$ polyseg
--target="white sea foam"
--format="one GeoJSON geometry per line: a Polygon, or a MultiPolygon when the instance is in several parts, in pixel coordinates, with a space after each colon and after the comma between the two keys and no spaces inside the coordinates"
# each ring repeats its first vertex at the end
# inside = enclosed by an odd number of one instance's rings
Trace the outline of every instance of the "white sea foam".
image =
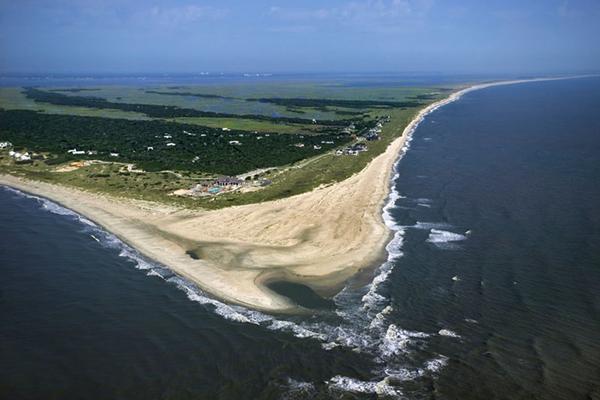
{"type": "Polygon", "coordinates": [[[303,398],[310,398],[314,397],[317,393],[316,389],[314,384],[310,382],[300,381],[290,378],[288,378],[287,383],[287,387],[288,391],[281,398],[282,400],[293,399],[297,399],[299,395],[303,398]]]}
{"type": "Polygon", "coordinates": [[[432,228],[429,236],[428,241],[434,243],[443,243],[457,241],[461,241],[466,239],[466,236],[456,233],[448,231],[440,230],[432,228]]]}
{"type": "Polygon", "coordinates": [[[433,244],[442,249],[450,250],[460,248],[454,243],[456,242],[466,240],[467,238],[465,235],[443,230],[432,228],[429,235],[427,241],[433,244]]]}
{"type": "Polygon", "coordinates": [[[389,385],[387,377],[380,381],[364,381],[357,379],[338,375],[333,377],[327,382],[328,386],[331,391],[338,391],[360,393],[373,393],[382,396],[392,396],[396,397],[402,394],[398,389],[389,385]]]}
{"type": "Polygon", "coordinates": [[[439,335],[444,336],[455,338],[461,338],[461,336],[455,332],[451,330],[447,329],[440,329],[438,332],[439,335]]]}
{"type": "Polygon", "coordinates": [[[437,372],[447,365],[448,359],[448,358],[442,355],[439,355],[438,357],[427,361],[425,364],[426,371],[427,370],[431,372],[437,372]]]}
{"type": "Polygon", "coordinates": [[[448,229],[452,227],[452,225],[448,223],[444,222],[425,222],[417,221],[415,225],[410,226],[406,226],[408,227],[418,229],[428,230],[435,229],[441,229],[443,228],[448,229]]]}
{"type": "Polygon", "coordinates": [[[429,337],[429,334],[421,332],[417,332],[400,329],[394,324],[389,324],[387,330],[379,347],[380,349],[380,356],[388,358],[393,355],[396,355],[407,350],[409,344],[411,344],[415,338],[424,338],[429,337]]]}

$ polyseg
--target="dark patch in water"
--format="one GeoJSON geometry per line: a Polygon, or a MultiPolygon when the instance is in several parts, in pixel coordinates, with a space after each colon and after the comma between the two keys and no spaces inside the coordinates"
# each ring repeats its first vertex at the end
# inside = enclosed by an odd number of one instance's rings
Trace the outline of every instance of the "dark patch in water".
{"type": "Polygon", "coordinates": [[[302,284],[284,281],[278,281],[267,284],[268,287],[275,292],[290,299],[300,306],[312,309],[332,309],[336,306],[332,300],[323,298],[316,293],[309,287],[302,284]]]}
{"type": "Polygon", "coordinates": [[[191,257],[191,258],[195,260],[199,260],[201,259],[197,251],[195,250],[190,250],[186,251],[186,254],[191,257]]]}

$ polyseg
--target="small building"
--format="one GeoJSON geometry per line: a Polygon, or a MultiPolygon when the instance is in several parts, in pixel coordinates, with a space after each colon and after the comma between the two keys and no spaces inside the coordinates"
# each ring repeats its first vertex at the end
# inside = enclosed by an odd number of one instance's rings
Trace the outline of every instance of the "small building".
{"type": "Polygon", "coordinates": [[[305,146],[304,143],[298,143],[294,144],[295,147],[302,148],[305,146]]]}
{"type": "Polygon", "coordinates": [[[3,142],[0,142],[0,149],[4,149],[12,147],[12,143],[7,141],[3,142]]]}
{"type": "Polygon", "coordinates": [[[110,152],[109,155],[112,157],[119,157],[119,153],[114,152],[110,152]]]}
{"type": "Polygon", "coordinates": [[[153,146],[148,146],[147,149],[147,151],[151,151],[154,150],[153,146]]]}
{"type": "Polygon", "coordinates": [[[168,147],[172,147],[176,146],[176,144],[172,142],[168,142],[170,143],[166,143],[167,148],[168,147]]]}
{"type": "Polygon", "coordinates": [[[86,154],[86,152],[82,150],[78,150],[75,148],[67,151],[67,153],[69,153],[73,155],[81,155],[86,154]]]}
{"type": "Polygon", "coordinates": [[[163,138],[167,139],[171,139],[173,137],[170,135],[164,135],[163,138]]]}
{"type": "Polygon", "coordinates": [[[11,151],[10,150],[9,155],[11,156],[16,160],[14,161],[18,163],[27,162],[31,162],[31,155],[27,152],[23,153],[11,151]]]}
{"type": "Polygon", "coordinates": [[[231,129],[226,127],[224,127],[223,126],[222,131],[231,131],[231,129]]]}
{"type": "Polygon", "coordinates": [[[313,145],[313,149],[315,150],[319,150],[322,149],[322,146],[318,145],[313,145]]]}
{"type": "Polygon", "coordinates": [[[229,176],[225,176],[219,178],[214,181],[214,185],[221,187],[225,187],[238,186],[243,184],[243,181],[237,178],[229,176]]]}
{"type": "Polygon", "coordinates": [[[231,145],[235,145],[239,146],[243,144],[237,140],[232,140],[228,142],[231,145]]]}

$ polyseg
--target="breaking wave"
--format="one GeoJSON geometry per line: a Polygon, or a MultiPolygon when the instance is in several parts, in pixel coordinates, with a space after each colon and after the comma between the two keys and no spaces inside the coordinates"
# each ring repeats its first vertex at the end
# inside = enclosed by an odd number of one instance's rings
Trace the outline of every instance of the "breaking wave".
{"type": "Polygon", "coordinates": [[[465,235],[443,230],[432,228],[428,237],[427,242],[434,244],[437,247],[442,249],[451,250],[461,248],[455,242],[466,240],[467,238],[465,235]]]}

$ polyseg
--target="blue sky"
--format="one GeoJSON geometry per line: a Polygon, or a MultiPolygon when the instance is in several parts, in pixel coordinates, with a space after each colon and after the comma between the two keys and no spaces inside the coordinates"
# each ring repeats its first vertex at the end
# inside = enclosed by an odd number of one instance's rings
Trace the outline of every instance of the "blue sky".
{"type": "Polygon", "coordinates": [[[104,0],[0,0],[0,72],[188,72],[211,71],[236,72],[330,71],[373,72],[380,71],[399,72],[416,71],[515,73],[600,71],[600,0],[447,1],[435,0],[237,1],[182,0],[178,1],[104,0]]]}

